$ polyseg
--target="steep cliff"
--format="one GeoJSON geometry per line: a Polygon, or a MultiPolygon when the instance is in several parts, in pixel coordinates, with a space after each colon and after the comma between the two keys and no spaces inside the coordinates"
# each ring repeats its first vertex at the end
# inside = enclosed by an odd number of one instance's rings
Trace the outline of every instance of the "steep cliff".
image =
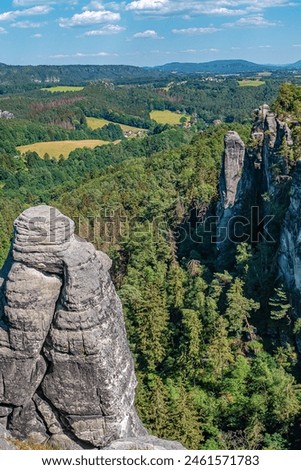
{"type": "MultiPolygon", "coordinates": [[[[283,280],[286,287],[290,294],[290,299],[294,308],[295,315],[299,317],[301,316],[301,243],[301,220],[300,216],[301,206],[301,161],[298,161],[293,176],[290,197],[290,204],[287,212],[285,218],[281,233],[279,257],[279,263],[280,275],[283,280]]],[[[301,350],[301,343],[300,345],[300,352],[301,350]]]]}
{"type": "Polygon", "coordinates": [[[131,439],[142,448],[182,448],[180,444],[161,441],[148,435],[137,415],[134,406],[136,380],[133,361],[128,346],[121,305],[109,275],[111,261],[104,253],[96,251],[92,245],[74,234],[74,223],[54,208],[47,206],[37,206],[23,212],[15,221],[15,234],[10,254],[0,274],[0,410],[1,422],[15,436],[21,438],[30,437],[37,441],[46,441],[67,448],[103,448],[121,439],[119,446],[131,446],[131,439]]]}
{"type": "Polygon", "coordinates": [[[268,105],[264,105],[255,111],[255,118],[251,133],[249,145],[246,147],[237,132],[229,132],[225,137],[225,148],[222,160],[222,168],[219,185],[220,197],[216,213],[218,218],[217,229],[218,267],[231,267],[234,261],[235,248],[238,242],[247,242],[253,244],[265,239],[273,242],[273,235],[270,231],[274,201],[281,197],[282,186],[290,179],[290,172],[288,156],[284,154],[284,146],[288,149],[293,145],[291,132],[287,123],[281,121],[270,109],[268,105]]]}

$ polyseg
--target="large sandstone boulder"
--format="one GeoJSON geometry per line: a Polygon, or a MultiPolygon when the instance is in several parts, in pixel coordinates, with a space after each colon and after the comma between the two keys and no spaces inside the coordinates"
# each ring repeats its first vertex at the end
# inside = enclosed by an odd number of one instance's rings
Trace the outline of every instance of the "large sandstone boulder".
{"type": "Polygon", "coordinates": [[[134,406],[136,380],[132,356],[128,347],[121,305],[109,275],[110,260],[104,253],[96,251],[93,245],[74,235],[74,222],[52,207],[38,206],[25,211],[15,220],[15,234],[10,254],[0,274],[0,414],[2,422],[13,435],[20,438],[32,438],[39,442],[47,441],[66,448],[102,448],[119,439],[144,438],[147,434],[136,413],[134,406]]]}

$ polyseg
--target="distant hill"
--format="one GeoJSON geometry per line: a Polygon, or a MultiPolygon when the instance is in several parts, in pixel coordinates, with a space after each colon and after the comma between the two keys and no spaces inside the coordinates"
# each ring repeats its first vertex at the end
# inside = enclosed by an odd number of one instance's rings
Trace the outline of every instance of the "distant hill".
{"type": "Polygon", "coordinates": [[[15,92],[56,85],[83,86],[94,81],[107,80],[119,84],[136,84],[159,83],[172,77],[171,74],[176,73],[185,75],[198,73],[213,74],[226,74],[224,75],[256,73],[266,71],[292,70],[301,68],[301,61],[286,66],[272,65],[262,65],[252,62],[244,60],[217,60],[215,61],[200,63],[184,63],[176,62],[154,67],[141,67],[126,65],[45,65],[31,66],[7,65],[0,62],[0,94],[11,92],[15,92]]]}
{"type": "Polygon", "coordinates": [[[214,61],[201,63],[177,63],[179,62],[170,63],[160,66],[154,68],[163,72],[172,72],[188,74],[193,73],[233,74],[239,73],[258,72],[266,70],[275,69],[279,66],[261,65],[251,62],[244,60],[218,60],[214,61]]]}
{"type": "Polygon", "coordinates": [[[297,61],[296,63],[292,64],[289,66],[287,67],[292,68],[301,68],[301,60],[297,61]]]}
{"type": "Polygon", "coordinates": [[[125,65],[73,65],[51,66],[47,65],[31,66],[8,65],[0,63],[0,93],[12,89],[16,91],[30,88],[36,88],[41,85],[42,87],[54,85],[85,85],[91,82],[101,80],[107,80],[118,83],[143,83],[152,82],[158,80],[162,77],[166,77],[166,73],[159,70],[125,65]]]}

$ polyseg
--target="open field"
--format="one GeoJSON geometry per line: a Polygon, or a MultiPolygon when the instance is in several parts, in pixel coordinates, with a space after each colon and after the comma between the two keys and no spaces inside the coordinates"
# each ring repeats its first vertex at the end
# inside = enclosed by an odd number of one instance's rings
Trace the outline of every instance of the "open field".
{"type": "Polygon", "coordinates": [[[264,81],[256,79],[252,80],[242,80],[238,81],[239,86],[244,87],[258,87],[264,85],[265,83],[264,81]]]}
{"type": "Polygon", "coordinates": [[[16,147],[22,155],[28,151],[36,152],[42,159],[47,152],[51,158],[52,157],[59,158],[60,155],[62,155],[66,158],[69,156],[70,152],[78,148],[82,148],[86,147],[90,148],[94,148],[97,146],[101,146],[106,145],[112,143],[107,141],[99,140],[68,140],[64,141],[58,141],[42,142],[16,147]]]}
{"type": "Polygon", "coordinates": [[[189,119],[188,115],[181,114],[167,110],[163,110],[165,111],[152,111],[150,114],[150,118],[156,121],[157,123],[162,124],[178,125],[179,124],[182,117],[189,119]]]}
{"type": "Polygon", "coordinates": [[[101,128],[108,124],[119,124],[123,132],[127,132],[131,131],[135,133],[143,131],[143,132],[147,130],[136,127],[122,124],[106,120],[106,119],[90,117],[87,117],[87,126],[94,130],[98,128],[101,128]]]}
{"type": "Polygon", "coordinates": [[[75,92],[80,91],[84,89],[84,87],[76,86],[54,86],[56,87],[45,88],[41,88],[41,91],[46,91],[51,93],[62,92],[75,92]]]}

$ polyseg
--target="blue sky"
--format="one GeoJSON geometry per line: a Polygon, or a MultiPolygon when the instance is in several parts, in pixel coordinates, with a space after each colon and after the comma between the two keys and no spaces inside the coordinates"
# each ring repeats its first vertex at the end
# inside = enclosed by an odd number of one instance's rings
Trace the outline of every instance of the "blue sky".
{"type": "Polygon", "coordinates": [[[105,1],[95,0],[1,0],[0,13],[0,61],[9,64],[109,64],[156,65],[176,61],[200,62],[218,59],[240,58],[261,63],[274,63],[283,64],[301,60],[301,0],[146,0],[105,1]]]}

